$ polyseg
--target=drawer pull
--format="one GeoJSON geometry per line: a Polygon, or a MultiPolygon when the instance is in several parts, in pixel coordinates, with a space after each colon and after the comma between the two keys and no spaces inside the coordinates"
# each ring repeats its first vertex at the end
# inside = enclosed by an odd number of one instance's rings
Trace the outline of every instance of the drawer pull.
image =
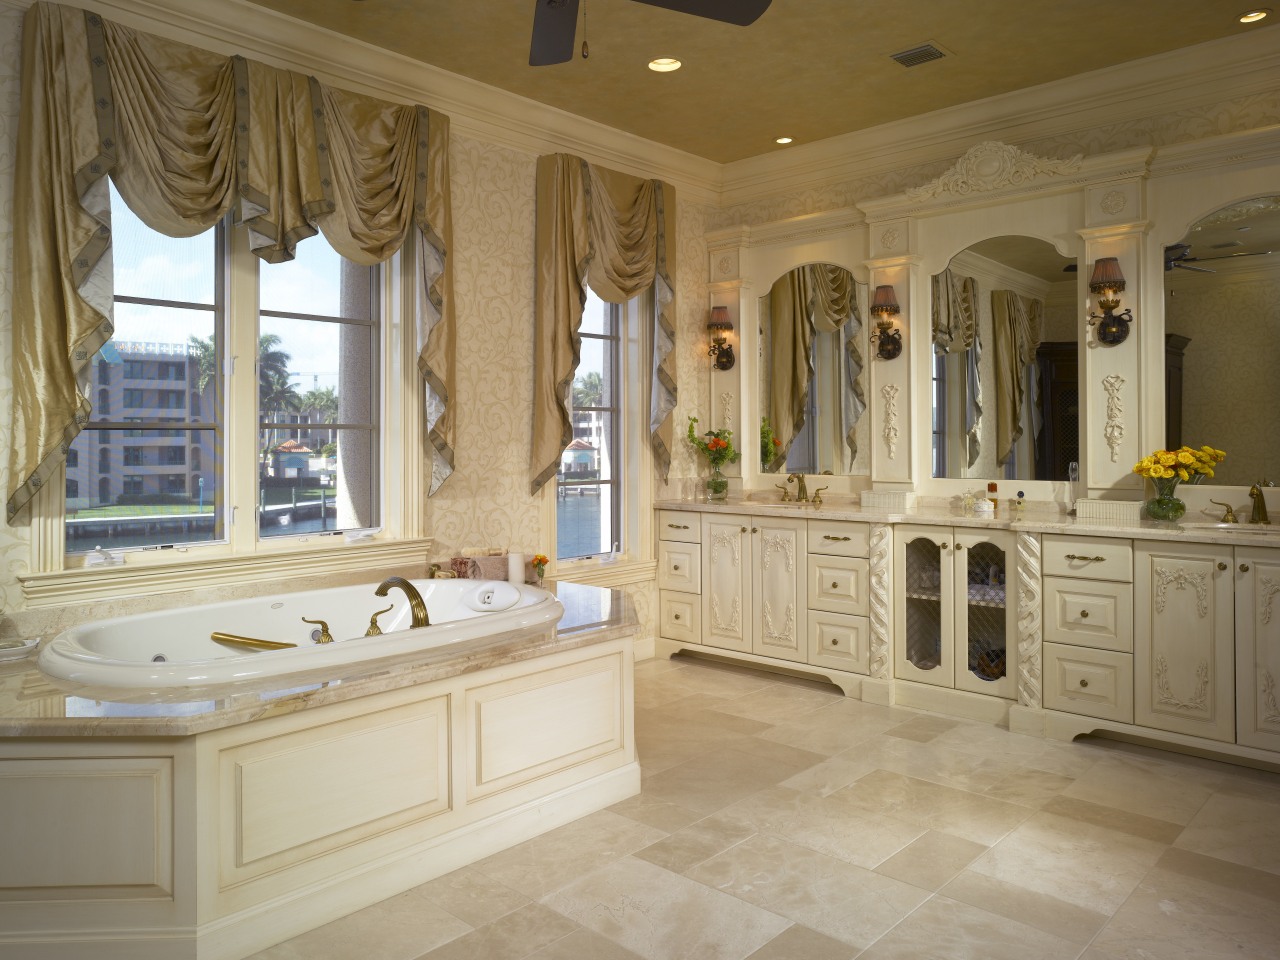
{"type": "Polygon", "coordinates": [[[838,646],[839,641],[837,640],[839,639],[832,639],[831,641],[831,645],[834,646],[838,646]]]}
{"type": "Polygon", "coordinates": [[[1081,610],[1080,615],[1081,619],[1086,619],[1090,616],[1087,610],[1081,610]]]}
{"type": "Polygon", "coordinates": [[[1090,556],[1071,554],[1067,554],[1065,559],[1072,560],[1076,560],[1088,562],[1105,562],[1106,558],[1103,556],[1090,556]]]}
{"type": "Polygon", "coordinates": [[[678,621],[681,619],[681,615],[677,613],[673,615],[674,619],[674,620],[678,621]]]}
{"type": "Polygon", "coordinates": [[[1239,565],[1240,572],[1245,573],[1249,572],[1250,567],[1247,563],[1243,563],[1239,565]]]}
{"type": "Polygon", "coordinates": [[[848,542],[851,538],[847,536],[822,535],[824,540],[836,542],[848,542]]]}
{"type": "Polygon", "coordinates": [[[1228,570],[1228,564],[1220,561],[1217,565],[1218,570],[1223,571],[1228,570]]]}
{"type": "Polygon", "coordinates": [[[680,566],[678,564],[674,564],[672,568],[673,570],[678,572],[680,570],[680,566]]]}
{"type": "Polygon", "coordinates": [[[740,529],[740,532],[745,533],[747,532],[747,527],[743,525],[740,529]]]}
{"type": "Polygon", "coordinates": [[[838,589],[839,585],[837,581],[833,581],[831,584],[831,589],[838,589]]]}
{"type": "Polygon", "coordinates": [[[1088,688],[1088,681],[1085,679],[1080,679],[1079,684],[1080,688],[1088,688]]]}
{"type": "Polygon", "coordinates": [[[689,529],[689,525],[669,523],[667,525],[669,529],[685,530],[689,529]]]}

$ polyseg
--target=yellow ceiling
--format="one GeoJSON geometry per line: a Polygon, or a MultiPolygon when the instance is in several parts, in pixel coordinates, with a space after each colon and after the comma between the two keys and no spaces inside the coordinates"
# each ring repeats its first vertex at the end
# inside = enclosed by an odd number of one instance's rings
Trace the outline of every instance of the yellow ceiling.
{"type": "Polygon", "coordinates": [[[526,65],[535,0],[253,0],[261,6],[711,160],[727,162],[781,149],[773,139],[787,134],[799,145],[1247,31],[1272,30],[1280,43],[1280,26],[1239,24],[1248,0],[776,0],[754,25],[744,29],[626,0],[584,0],[591,57],[537,69],[526,65]],[[905,69],[888,56],[926,42],[935,43],[948,57],[905,69]],[[676,56],[685,66],[672,74],[656,74],[645,67],[650,58],[676,56]]]}

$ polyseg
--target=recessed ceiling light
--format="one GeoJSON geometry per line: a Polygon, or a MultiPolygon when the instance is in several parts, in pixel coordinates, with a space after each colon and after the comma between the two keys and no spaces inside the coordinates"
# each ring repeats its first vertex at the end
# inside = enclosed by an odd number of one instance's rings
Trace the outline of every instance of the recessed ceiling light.
{"type": "Polygon", "coordinates": [[[648,62],[648,68],[653,71],[658,72],[669,72],[677,70],[682,66],[681,61],[674,58],[658,58],[648,62]]]}
{"type": "Polygon", "coordinates": [[[1239,22],[1248,24],[1260,21],[1266,18],[1271,12],[1269,8],[1257,8],[1242,13],[1239,17],[1239,22]]]}
{"type": "Polygon", "coordinates": [[[789,144],[793,142],[793,138],[789,137],[779,137],[774,141],[778,144],[784,145],[789,144]]]}

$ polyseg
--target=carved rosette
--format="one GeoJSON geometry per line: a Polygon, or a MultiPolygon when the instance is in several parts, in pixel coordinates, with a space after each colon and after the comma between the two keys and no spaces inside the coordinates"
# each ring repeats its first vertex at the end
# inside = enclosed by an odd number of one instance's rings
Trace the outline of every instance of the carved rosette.
{"type": "Polygon", "coordinates": [[[1082,164],[1082,154],[1063,160],[1056,160],[1031,154],[1011,145],[996,141],[988,141],[970,148],[949,171],[931,182],[905,191],[910,200],[919,201],[948,195],[962,196],[1026,184],[1040,177],[1069,175],[1078,171],[1082,164]]]}
{"type": "Polygon", "coordinates": [[[900,434],[898,420],[898,410],[896,399],[899,392],[899,385],[890,383],[882,387],[881,394],[884,402],[883,425],[883,437],[887,451],[887,456],[889,460],[895,459],[896,449],[900,434]]]}
{"type": "Polygon", "coordinates": [[[1208,585],[1206,575],[1191,573],[1181,568],[1173,570],[1157,566],[1155,570],[1156,585],[1155,590],[1155,606],[1157,613],[1163,613],[1167,600],[1167,589],[1171,584],[1180,590],[1185,590],[1189,586],[1194,589],[1197,597],[1197,612],[1202,619],[1208,615],[1208,585]]]}
{"type": "Polygon", "coordinates": [[[1103,387],[1107,395],[1106,410],[1106,418],[1104,428],[1104,438],[1110,449],[1110,460],[1114,463],[1119,461],[1119,449],[1125,434],[1125,429],[1121,391],[1126,381],[1120,375],[1112,374],[1103,379],[1103,387]]]}
{"type": "Polygon", "coordinates": [[[1207,708],[1210,672],[1210,666],[1207,660],[1202,660],[1196,669],[1197,685],[1192,696],[1186,700],[1178,697],[1172,692],[1167,659],[1161,655],[1156,658],[1155,678],[1158,696],[1156,702],[1180,710],[1204,712],[1207,708]]]}
{"type": "Polygon", "coordinates": [[[896,248],[901,238],[898,230],[890,227],[883,232],[880,239],[882,247],[886,250],[892,250],[896,248]]]}
{"type": "Polygon", "coordinates": [[[889,594],[892,551],[892,530],[888,525],[874,524],[871,529],[869,574],[870,588],[869,606],[870,614],[870,636],[869,673],[872,678],[887,679],[890,675],[890,599],[889,594]]]}
{"type": "Polygon", "coordinates": [[[1103,212],[1113,216],[1121,212],[1127,206],[1127,198],[1121,191],[1115,190],[1111,190],[1102,197],[1099,205],[1103,212]]]}
{"type": "Polygon", "coordinates": [[[1019,635],[1018,690],[1019,704],[1039,709],[1042,705],[1042,646],[1041,579],[1042,567],[1040,538],[1037,534],[1018,534],[1017,549],[1018,618],[1019,635]]]}

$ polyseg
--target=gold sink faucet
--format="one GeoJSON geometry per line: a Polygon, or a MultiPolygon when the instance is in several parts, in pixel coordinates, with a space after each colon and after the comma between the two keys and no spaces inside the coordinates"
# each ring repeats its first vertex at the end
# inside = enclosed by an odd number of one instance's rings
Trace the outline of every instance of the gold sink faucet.
{"type": "Polygon", "coordinates": [[[420,594],[411,582],[400,576],[392,576],[383,581],[375,591],[375,595],[379,597],[386,597],[392,588],[400,588],[405,594],[409,601],[412,617],[411,628],[430,626],[429,617],[425,603],[420,594]]]}
{"type": "Polygon", "coordinates": [[[809,497],[806,484],[805,477],[802,473],[793,473],[788,476],[788,483],[793,482],[797,482],[796,502],[809,502],[809,497]]]}
{"type": "Polygon", "coordinates": [[[1263,488],[1271,485],[1265,479],[1252,485],[1249,490],[1249,496],[1253,502],[1250,520],[1251,524],[1269,525],[1270,521],[1267,512],[1263,488]]]}

